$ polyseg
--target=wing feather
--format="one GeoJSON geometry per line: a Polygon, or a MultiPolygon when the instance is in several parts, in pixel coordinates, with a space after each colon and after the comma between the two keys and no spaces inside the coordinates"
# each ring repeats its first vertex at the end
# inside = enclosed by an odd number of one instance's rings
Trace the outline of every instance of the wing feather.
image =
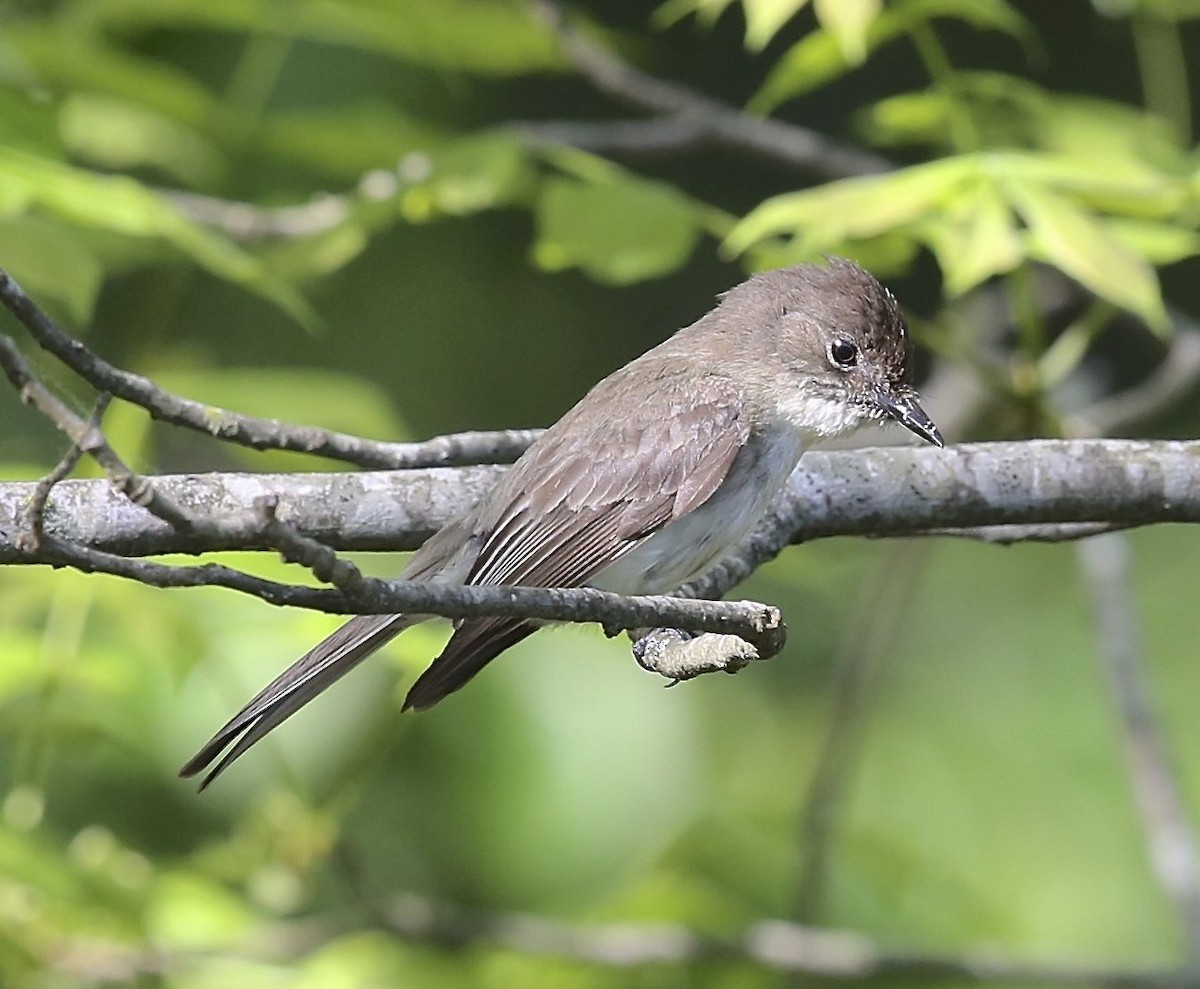
{"type": "MultiPolygon", "coordinates": [[[[653,402],[618,405],[623,418],[579,415],[591,409],[577,405],[504,480],[491,512],[482,519],[482,544],[466,582],[472,584],[511,584],[531,586],[580,586],[672,521],[700,507],[719,488],[749,436],[750,424],[743,418],[740,392],[727,379],[713,378],[698,399],[695,388],[669,379],[656,383],[660,391],[653,402]],[[666,415],[661,390],[668,392],[666,415]]],[[[503,649],[534,631],[536,624],[513,619],[464,620],[442,653],[412,687],[404,706],[424,709],[463,685],[503,649]]]]}

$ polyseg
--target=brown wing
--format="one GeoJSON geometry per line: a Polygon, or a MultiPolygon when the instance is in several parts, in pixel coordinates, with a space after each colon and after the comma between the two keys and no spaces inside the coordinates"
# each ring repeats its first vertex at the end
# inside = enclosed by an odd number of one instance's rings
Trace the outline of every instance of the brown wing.
{"type": "MultiPolygon", "coordinates": [[[[702,505],[721,484],[750,433],[737,389],[724,378],[711,378],[702,390],[669,376],[653,382],[653,395],[639,392],[619,375],[604,381],[592,395],[556,424],[503,481],[481,522],[482,545],[466,583],[538,586],[580,586],[667,524],[702,505]]],[[[426,708],[463,685],[495,656],[536,629],[536,625],[516,619],[497,618],[463,621],[442,653],[411,688],[404,707],[426,708]]]]}

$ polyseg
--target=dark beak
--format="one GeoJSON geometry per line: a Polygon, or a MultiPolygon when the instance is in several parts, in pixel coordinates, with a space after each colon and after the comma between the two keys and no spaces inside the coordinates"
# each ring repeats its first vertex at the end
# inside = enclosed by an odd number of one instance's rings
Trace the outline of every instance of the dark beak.
{"type": "Polygon", "coordinates": [[[940,448],[944,447],[944,441],[937,427],[917,402],[915,394],[908,392],[897,392],[881,390],[877,395],[878,404],[891,417],[917,435],[940,448]]]}

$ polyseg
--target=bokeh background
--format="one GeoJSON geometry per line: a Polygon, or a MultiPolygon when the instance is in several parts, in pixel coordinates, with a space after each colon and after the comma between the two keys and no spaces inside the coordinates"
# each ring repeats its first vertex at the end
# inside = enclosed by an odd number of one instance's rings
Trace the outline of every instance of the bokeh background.
{"type": "MultiPolygon", "coordinates": [[[[176,391],[224,407],[388,439],[550,423],[599,378],[702,313],[750,268],[834,250],[861,258],[888,280],[914,319],[932,416],[952,421],[955,441],[1070,434],[1092,403],[1153,374],[1197,307],[1192,57],[1200,51],[1200,6],[1181,2],[833,3],[589,2],[570,8],[589,40],[651,74],[885,155],[895,164],[986,161],[1001,192],[967,207],[931,181],[790,204],[781,224],[739,220],[768,198],[845,176],[711,144],[631,154],[544,144],[548,121],[610,121],[639,115],[573,71],[552,34],[517,0],[9,0],[0,6],[0,265],[95,351],[176,391]],[[347,210],[324,228],[259,237],[244,217],[312,216],[323,201],[347,210]],[[967,392],[936,387],[938,375],[971,382],[967,392]]],[[[337,622],[215,590],[161,591],[109,578],[25,566],[0,571],[0,983],[13,986],[769,986],[789,977],[738,958],[626,968],[519,951],[486,933],[486,918],[524,912],[575,925],[676,923],[725,939],[768,917],[860,931],[887,951],[954,956],[982,950],[1033,963],[1176,967],[1192,949],[1151,865],[1077,546],[837,539],[791,549],[737,592],[782,606],[792,631],[786,653],[735,678],[709,677],[667,691],[595,628],[554,629],[522,643],[437,710],[400,717],[400,699],[446,633],[419,627],[279,730],[202,797],[175,770],[247,697],[337,622]],[[381,916],[397,906],[483,919],[462,941],[388,929],[381,916]]],[[[1131,533],[1128,602],[1142,635],[1152,699],[1188,811],[1200,812],[1198,534],[1183,526],[1131,533]]],[[[104,419],[110,439],[138,470],[335,469],[301,456],[243,451],[160,427],[118,402],[104,419]]],[[[11,480],[41,476],[64,450],[54,429],[0,388],[0,474],[11,480]]],[[[1158,438],[1195,436],[1200,407],[1189,389],[1119,431],[1158,438]]],[[[48,380],[83,411],[89,391],[28,346],[48,380]]],[[[220,559],[272,577],[303,579],[267,555],[229,554],[220,559]]],[[[364,569],[393,574],[399,559],[362,556],[364,569]]]]}

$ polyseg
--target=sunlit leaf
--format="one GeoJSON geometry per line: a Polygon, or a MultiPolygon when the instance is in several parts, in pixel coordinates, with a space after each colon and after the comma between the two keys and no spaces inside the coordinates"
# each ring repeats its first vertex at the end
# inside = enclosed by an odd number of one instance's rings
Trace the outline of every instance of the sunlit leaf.
{"type": "Polygon", "coordinates": [[[796,239],[799,251],[812,252],[835,250],[843,241],[871,237],[925,216],[953,196],[964,181],[976,172],[976,163],[968,157],[929,163],[883,175],[841,180],[799,192],[774,197],[759,205],[736,226],[725,241],[724,248],[735,254],[741,253],[763,238],[788,233],[796,239]]]}
{"type": "Polygon", "coordinates": [[[1111,218],[1105,221],[1109,232],[1133,251],[1155,265],[1172,264],[1200,254],[1200,234],[1196,230],[1169,223],[1133,219],[1111,218]]]}
{"type": "Polygon", "coordinates": [[[1004,184],[1005,192],[1028,226],[1031,252],[1042,260],[1054,265],[1099,296],[1139,315],[1152,327],[1161,331],[1169,326],[1154,269],[1111,232],[1104,223],[1064,197],[1034,183],[1011,179],[1004,184]]]}
{"type": "Polygon", "coordinates": [[[851,65],[861,64],[867,57],[867,33],[871,24],[880,14],[882,7],[881,0],[814,0],[817,15],[823,28],[829,31],[836,41],[846,62],[851,65]]]}
{"type": "Polygon", "coordinates": [[[536,203],[538,235],[534,251],[535,262],[551,271],[577,266],[601,282],[624,284],[664,275],[686,263],[700,234],[692,206],[670,186],[646,181],[623,181],[612,183],[582,183],[568,178],[547,180],[536,203]]]}
{"type": "MultiPolygon", "coordinates": [[[[1027,45],[1032,44],[1033,32],[1027,21],[1004,0],[907,0],[887,7],[869,23],[862,40],[867,54],[896,39],[919,23],[938,17],[961,19],[981,30],[995,30],[1014,36],[1027,45]]],[[[802,39],[777,61],[761,87],[747,103],[750,112],[765,114],[787,101],[828,83],[853,67],[840,40],[831,30],[823,27],[802,39]]]]}
{"type": "Polygon", "coordinates": [[[808,4],[809,0],[742,0],[746,23],[746,46],[753,51],[761,51],[787,22],[808,4]]]}
{"type": "Polygon", "coordinates": [[[224,159],[213,144],[199,134],[140,104],[78,92],[66,100],[60,113],[60,125],[64,144],[78,157],[106,168],[121,171],[142,168],[157,169],[174,182],[196,186],[204,186],[219,180],[225,169],[224,159]]]}
{"type": "Polygon", "coordinates": [[[999,182],[1011,177],[1056,190],[1101,212],[1156,219],[1176,216],[1188,201],[1189,194],[1186,177],[1173,175],[1148,166],[1139,168],[1129,167],[1119,174],[1096,168],[1092,159],[1086,155],[1041,154],[1017,152],[995,152],[980,156],[981,165],[999,182]]]}
{"type": "Polygon", "coordinates": [[[942,270],[945,293],[951,297],[960,295],[993,276],[1011,270],[1024,258],[1024,249],[1012,210],[991,181],[982,177],[979,181],[969,184],[956,200],[932,215],[918,227],[918,234],[933,251],[942,270]]]}

